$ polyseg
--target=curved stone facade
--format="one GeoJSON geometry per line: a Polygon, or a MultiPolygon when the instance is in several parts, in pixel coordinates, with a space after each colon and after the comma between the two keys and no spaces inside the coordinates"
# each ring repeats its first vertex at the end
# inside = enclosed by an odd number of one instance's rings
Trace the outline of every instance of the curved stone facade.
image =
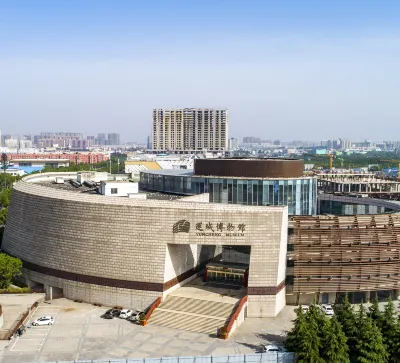
{"type": "Polygon", "coordinates": [[[304,160],[294,159],[273,158],[269,159],[252,159],[230,158],[225,158],[223,159],[195,159],[194,164],[194,174],[197,175],[212,176],[227,177],[256,178],[297,178],[303,176],[304,164],[304,160]]]}
{"type": "MultiPolygon", "coordinates": [[[[239,245],[252,246],[248,284],[249,304],[249,316],[269,316],[277,314],[285,303],[285,279],[287,224],[287,207],[259,207],[202,203],[178,201],[140,200],[125,198],[109,198],[104,196],[63,190],[36,182],[46,180],[51,181],[57,174],[44,174],[25,178],[14,186],[3,241],[4,251],[23,260],[25,277],[30,281],[44,284],[46,288],[62,289],[65,297],[106,305],[121,305],[134,308],[143,308],[194,276],[203,268],[206,262],[217,255],[221,245],[239,245]],[[199,225],[204,229],[208,223],[215,229],[217,224],[223,225],[242,226],[240,233],[211,231],[199,232],[199,225]]],[[[69,172],[68,177],[75,177],[69,172]]]]}

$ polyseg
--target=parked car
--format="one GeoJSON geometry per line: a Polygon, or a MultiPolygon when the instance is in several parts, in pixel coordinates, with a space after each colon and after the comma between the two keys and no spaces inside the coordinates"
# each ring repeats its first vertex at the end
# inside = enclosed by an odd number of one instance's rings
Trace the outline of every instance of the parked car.
{"type": "Polygon", "coordinates": [[[334,311],[331,305],[325,304],[321,306],[322,311],[327,315],[330,316],[334,315],[334,311]]]}
{"type": "Polygon", "coordinates": [[[302,309],[303,313],[307,313],[309,309],[309,306],[307,305],[301,305],[300,308],[302,309]]]}
{"type": "Polygon", "coordinates": [[[130,317],[132,315],[133,311],[129,309],[125,309],[121,310],[121,312],[119,316],[119,318],[126,319],[130,317]]]}
{"type": "Polygon", "coordinates": [[[121,310],[117,309],[110,309],[106,311],[101,317],[105,319],[112,319],[119,316],[121,312],[121,310]]]}
{"type": "Polygon", "coordinates": [[[54,318],[50,316],[43,316],[45,317],[40,317],[40,318],[32,322],[32,326],[38,326],[49,325],[53,325],[54,321],[54,318]]]}
{"type": "Polygon", "coordinates": [[[127,319],[130,321],[137,321],[139,320],[139,316],[145,312],[139,310],[135,310],[137,311],[132,312],[131,316],[127,319]]]}
{"type": "Polygon", "coordinates": [[[284,347],[270,344],[269,345],[265,345],[264,344],[263,349],[264,347],[263,352],[269,353],[276,352],[282,353],[287,351],[284,347]]]}

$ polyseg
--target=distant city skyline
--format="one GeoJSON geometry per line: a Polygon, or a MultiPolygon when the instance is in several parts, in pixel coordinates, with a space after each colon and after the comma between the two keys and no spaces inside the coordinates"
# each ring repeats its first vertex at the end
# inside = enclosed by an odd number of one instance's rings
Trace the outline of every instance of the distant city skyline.
{"type": "MultiPolygon", "coordinates": [[[[22,140],[26,139],[33,140],[45,134],[63,134],[68,135],[75,134],[74,138],[79,139],[78,134],[82,138],[88,138],[96,142],[103,138],[103,142],[97,143],[100,145],[105,145],[104,142],[110,139],[114,141],[117,140],[116,144],[131,142],[146,144],[152,139],[152,133],[147,134],[144,140],[134,139],[129,140],[123,133],[115,132],[99,132],[96,130],[92,130],[88,135],[78,130],[58,130],[36,131],[32,133],[26,132],[22,132],[21,134],[8,132],[3,129],[0,129],[0,136],[3,140],[6,137],[18,138],[22,140]]],[[[288,134],[286,138],[278,139],[269,134],[269,137],[255,136],[250,134],[240,135],[235,135],[231,136],[229,132],[228,139],[235,139],[239,144],[254,143],[267,143],[279,145],[279,142],[286,143],[315,143],[319,146],[323,146],[324,142],[343,140],[355,143],[369,142],[373,143],[394,142],[398,142],[400,139],[400,135],[397,137],[383,139],[379,139],[372,137],[364,139],[357,138],[351,139],[344,137],[325,137],[321,139],[317,139],[313,140],[309,139],[290,138],[288,134]],[[252,140],[245,140],[247,139],[254,139],[252,140]]]]}
{"type": "Polygon", "coordinates": [[[248,133],[283,140],[294,139],[321,140],[334,135],[351,139],[396,139],[400,132],[399,114],[400,52],[398,15],[400,11],[400,2],[359,0],[330,2],[304,1],[191,1],[175,3],[168,1],[143,2],[122,0],[113,1],[93,0],[78,2],[40,0],[34,1],[3,2],[0,14],[0,126],[7,134],[34,134],[36,130],[68,129],[90,135],[92,129],[111,129],[123,135],[125,140],[145,141],[151,133],[152,109],[158,108],[193,107],[226,108],[230,110],[230,137],[242,138],[248,133]]]}

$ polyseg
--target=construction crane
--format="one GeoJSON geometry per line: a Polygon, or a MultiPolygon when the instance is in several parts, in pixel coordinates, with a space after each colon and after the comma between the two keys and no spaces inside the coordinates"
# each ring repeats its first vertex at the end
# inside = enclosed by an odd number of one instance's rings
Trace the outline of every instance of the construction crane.
{"type": "Polygon", "coordinates": [[[335,157],[335,155],[331,153],[327,154],[325,154],[319,155],[317,156],[328,157],[329,157],[330,161],[329,162],[329,166],[330,174],[334,173],[333,172],[333,160],[335,157]]]}
{"type": "Polygon", "coordinates": [[[333,162],[334,154],[330,153],[329,155],[330,161],[330,165],[329,163],[330,167],[330,174],[334,173],[333,172],[333,162]]]}

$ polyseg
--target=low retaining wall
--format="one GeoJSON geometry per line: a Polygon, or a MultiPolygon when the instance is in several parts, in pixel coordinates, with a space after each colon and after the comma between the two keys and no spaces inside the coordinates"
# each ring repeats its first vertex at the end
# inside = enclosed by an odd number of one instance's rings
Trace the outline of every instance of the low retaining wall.
{"type": "MultiPolygon", "coordinates": [[[[39,300],[38,300],[29,307],[25,312],[21,313],[11,326],[10,328],[2,332],[0,332],[0,340],[9,340],[17,331],[21,326],[21,325],[26,324],[27,320],[34,309],[36,309],[39,303],[39,300]]],[[[0,328],[3,323],[3,314],[1,314],[0,321],[1,319],[1,323],[0,328]]],[[[42,301],[45,299],[39,299],[42,300],[42,301]]]]}
{"type": "Polygon", "coordinates": [[[2,328],[4,320],[3,317],[2,307],[0,304],[0,328],[2,328]]]}
{"type": "Polygon", "coordinates": [[[154,310],[160,305],[162,301],[161,297],[160,297],[155,300],[155,301],[150,307],[146,313],[143,319],[144,320],[139,320],[140,324],[140,325],[145,326],[150,318],[154,310]]]}
{"type": "Polygon", "coordinates": [[[247,313],[248,300],[248,296],[244,296],[239,302],[239,303],[233,314],[230,318],[228,322],[225,326],[221,328],[219,333],[219,337],[223,339],[227,339],[236,329],[238,327],[242,324],[246,317],[247,313]]]}

